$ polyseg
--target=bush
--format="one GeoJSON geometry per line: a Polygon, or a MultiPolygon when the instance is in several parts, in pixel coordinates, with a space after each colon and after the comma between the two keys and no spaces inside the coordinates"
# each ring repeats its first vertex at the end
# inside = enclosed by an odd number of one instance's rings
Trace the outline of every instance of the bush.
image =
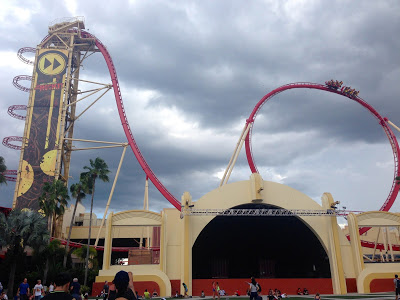
{"type": "Polygon", "coordinates": [[[91,290],[89,286],[81,285],[81,292],[84,296],[87,292],[89,296],[90,293],[90,289],[91,290]]]}

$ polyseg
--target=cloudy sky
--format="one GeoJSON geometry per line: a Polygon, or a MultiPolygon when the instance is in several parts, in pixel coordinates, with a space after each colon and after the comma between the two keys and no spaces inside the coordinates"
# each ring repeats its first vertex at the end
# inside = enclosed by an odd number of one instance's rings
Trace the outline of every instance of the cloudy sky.
{"type": "MultiPolygon", "coordinates": [[[[265,94],[284,84],[303,81],[321,83],[332,78],[340,80],[360,91],[359,96],[369,103],[384,117],[399,125],[400,67],[400,2],[395,0],[364,1],[116,1],[65,1],[2,1],[0,13],[0,138],[23,135],[24,122],[11,118],[6,110],[12,104],[27,104],[28,94],[14,88],[11,81],[15,75],[32,75],[32,67],[21,62],[16,54],[20,47],[35,47],[46,36],[49,23],[63,17],[84,16],[87,29],[106,45],[115,64],[130,125],[142,153],[158,178],[178,200],[184,191],[190,191],[195,201],[218,186],[245,122],[255,105],[265,94]]],[[[285,184],[299,190],[319,202],[322,194],[329,191],[344,206],[353,210],[378,210],[387,197],[392,184],[394,167],[392,150],[385,134],[373,116],[364,108],[345,97],[309,89],[288,91],[280,94],[264,105],[259,113],[253,129],[252,145],[255,161],[263,179],[285,184]]],[[[112,93],[108,93],[76,123],[74,138],[121,142],[126,141],[112,93]]],[[[113,211],[142,208],[145,176],[130,149],[127,153],[111,206],[113,211]]],[[[123,149],[121,148],[73,152],[70,184],[75,182],[90,158],[102,157],[110,166],[112,181],[123,149]]],[[[82,79],[107,83],[111,82],[102,54],[96,54],[85,62],[81,75],[82,79]]],[[[249,179],[250,172],[243,148],[229,182],[249,179]]],[[[99,183],[95,199],[95,213],[102,215],[112,183],[99,183]]],[[[150,184],[150,209],[156,211],[172,205],[150,184]]],[[[5,158],[8,169],[18,169],[19,152],[0,145],[0,155],[5,158]]],[[[15,183],[0,187],[0,206],[11,206],[15,183]]],[[[391,211],[399,211],[400,204],[396,202],[391,211]]],[[[89,100],[78,107],[78,112],[83,110],[89,100]]]]}

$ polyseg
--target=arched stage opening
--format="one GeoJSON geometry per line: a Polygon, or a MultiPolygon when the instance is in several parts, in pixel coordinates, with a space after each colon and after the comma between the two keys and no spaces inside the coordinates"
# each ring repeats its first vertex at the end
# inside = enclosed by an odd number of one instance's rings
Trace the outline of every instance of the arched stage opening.
{"type": "MultiPolygon", "coordinates": [[[[283,217],[229,216],[217,216],[205,227],[197,238],[192,249],[192,273],[193,279],[230,278],[249,278],[253,275],[257,278],[331,278],[328,255],[316,236],[302,220],[294,216],[283,217]]],[[[265,208],[275,209],[280,207],[263,204],[244,204],[232,208],[244,209],[265,208]]]]}

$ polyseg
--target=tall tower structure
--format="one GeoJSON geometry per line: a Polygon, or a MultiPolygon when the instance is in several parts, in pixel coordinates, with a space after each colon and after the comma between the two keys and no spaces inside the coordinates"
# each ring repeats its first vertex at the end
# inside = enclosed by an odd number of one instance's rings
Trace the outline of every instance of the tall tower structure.
{"type": "Polygon", "coordinates": [[[23,208],[38,209],[38,198],[42,192],[42,187],[45,182],[50,182],[56,179],[61,179],[67,182],[69,173],[72,141],[65,138],[72,138],[74,130],[75,113],[79,79],[79,72],[82,61],[96,50],[94,38],[89,37],[81,38],[81,30],[85,28],[83,16],[55,21],[49,27],[48,34],[36,48],[33,72],[23,138],[12,208],[23,208]]]}

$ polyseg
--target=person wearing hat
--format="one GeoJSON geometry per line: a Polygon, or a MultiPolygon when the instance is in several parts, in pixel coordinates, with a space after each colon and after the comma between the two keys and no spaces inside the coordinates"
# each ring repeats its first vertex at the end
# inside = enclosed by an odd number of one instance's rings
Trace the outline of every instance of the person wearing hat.
{"type": "Polygon", "coordinates": [[[113,282],[115,284],[116,290],[116,300],[137,300],[136,295],[136,294],[133,283],[133,277],[132,272],[120,271],[115,275],[113,282]]]}

